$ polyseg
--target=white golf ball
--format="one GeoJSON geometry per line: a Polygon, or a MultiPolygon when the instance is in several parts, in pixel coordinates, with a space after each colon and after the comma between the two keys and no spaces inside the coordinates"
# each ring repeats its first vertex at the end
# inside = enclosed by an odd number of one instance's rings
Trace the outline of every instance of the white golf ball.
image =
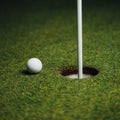
{"type": "Polygon", "coordinates": [[[27,68],[28,72],[33,73],[37,73],[41,71],[42,67],[42,62],[37,58],[30,58],[27,62],[27,68]]]}

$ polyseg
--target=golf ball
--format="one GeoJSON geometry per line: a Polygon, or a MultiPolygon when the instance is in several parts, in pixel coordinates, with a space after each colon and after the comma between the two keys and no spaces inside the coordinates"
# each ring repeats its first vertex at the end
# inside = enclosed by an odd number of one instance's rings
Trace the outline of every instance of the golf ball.
{"type": "Polygon", "coordinates": [[[41,71],[42,67],[42,62],[37,58],[30,58],[27,62],[27,66],[26,64],[28,72],[33,73],[39,73],[41,71]]]}

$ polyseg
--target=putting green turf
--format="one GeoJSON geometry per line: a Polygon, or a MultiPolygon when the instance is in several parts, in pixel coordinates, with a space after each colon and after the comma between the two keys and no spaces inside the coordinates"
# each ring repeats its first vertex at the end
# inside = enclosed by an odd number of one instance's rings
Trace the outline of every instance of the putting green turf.
{"type": "Polygon", "coordinates": [[[120,39],[119,4],[113,1],[108,3],[104,1],[98,3],[94,1],[92,2],[86,0],[83,4],[83,65],[96,68],[101,72],[98,75],[92,78],[80,80],[77,79],[73,80],[68,79],[60,75],[60,70],[66,67],[77,66],[77,43],[76,2],[73,1],[67,4],[68,0],[62,1],[49,0],[45,2],[40,2],[36,1],[32,2],[8,2],[0,4],[0,75],[0,120],[119,120],[120,118],[120,59],[120,39]],[[43,64],[43,69],[39,74],[33,75],[25,74],[27,60],[32,57],[40,58],[43,64]]]}

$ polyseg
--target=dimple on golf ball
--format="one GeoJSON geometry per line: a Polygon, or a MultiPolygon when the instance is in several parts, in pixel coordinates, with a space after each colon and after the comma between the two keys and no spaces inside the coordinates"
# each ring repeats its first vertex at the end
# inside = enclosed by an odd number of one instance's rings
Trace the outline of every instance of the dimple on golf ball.
{"type": "Polygon", "coordinates": [[[42,69],[42,62],[37,58],[30,58],[27,62],[27,66],[26,64],[28,72],[33,73],[39,73],[42,69]]]}

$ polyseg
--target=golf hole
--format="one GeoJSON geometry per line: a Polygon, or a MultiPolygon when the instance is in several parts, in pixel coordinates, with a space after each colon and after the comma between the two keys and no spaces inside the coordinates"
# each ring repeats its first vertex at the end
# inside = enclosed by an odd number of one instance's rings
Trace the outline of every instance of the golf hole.
{"type": "MultiPolygon", "coordinates": [[[[60,74],[65,77],[67,78],[76,79],[78,78],[78,67],[71,67],[69,68],[65,68],[60,71],[60,74]]],[[[90,78],[96,76],[99,72],[97,69],[90,67],[83,67],[83,78],[90,78]]]]}

